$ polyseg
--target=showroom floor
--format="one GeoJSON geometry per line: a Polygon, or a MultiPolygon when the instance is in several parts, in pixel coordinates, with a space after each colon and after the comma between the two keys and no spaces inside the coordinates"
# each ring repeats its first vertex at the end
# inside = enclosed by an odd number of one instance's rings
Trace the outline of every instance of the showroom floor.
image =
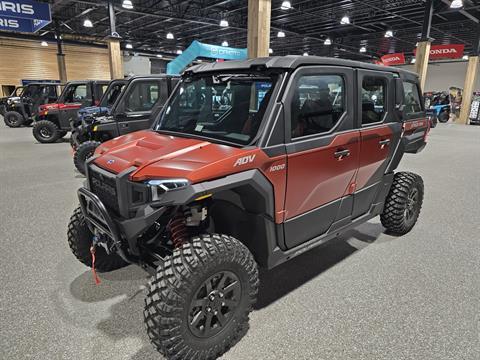
{"type": "MultiPolygon", "coordinates": [[[[377,219],[364,224],[343,240],[305,254],[271,272],[262,272],[259,303],[251,315],[250,330],[240,343],[225,355],[224,359],[459,359],[480,359],[480,344],[478,338],[480,287],[480,249],[478,216],[480,209],[480,127],[439,124],[431,133],[429,144],[423,153],[405,158],[401,167],[422,174],[425,182],[426,196],[419,222],[412,232],[401,238],[384,235],[377,219]]],[[[0,300],[0,358],[9,360],[40,359],[134,359],[138,360],[161,359],[149,343],[143,327],[143,287],[147,281],[147,274],[133,266],[101,276],[102,284],[95,287],[90,271],[74,259],[66,243],[66,228],[70,214],[76,205],[76,191],[83,179],[74,172],[68,141],[50,145],[35,143],[30,128],[7,129],[1,120],[0,131],[0,300]]]]}

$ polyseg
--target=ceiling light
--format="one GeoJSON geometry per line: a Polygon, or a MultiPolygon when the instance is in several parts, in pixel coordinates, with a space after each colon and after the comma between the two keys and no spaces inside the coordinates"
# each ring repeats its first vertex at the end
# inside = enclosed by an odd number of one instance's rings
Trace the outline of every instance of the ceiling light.
{"type": "Polygon", "coordinates": [[[282,38],[284,38],[285,37],[285,33],[283,31],[279,31],[278,30],[277,37],[282,38]]]}
{"type": "Polygon", "coordinates": [[[270,47],[268,52],[270,53],[268,54],[271,54],[273,53],[273,51],[270,47]]]}
{"type": "Polygon", "coordinates": [[[387,38],[393,37],[393,31],[390,30],[386,31],[386,32],[384,36],[387,38]]]}
{"type": "Polygon", "coordinates": [[[228,21],[224,19],[222,19],[219,24],[221,27],[228,27],[229,25],[228,21]]]}
{"type": "Polygon", "coordinates": [[[308,52],[304,52],[303,55],[304,56],[309,56],[308,52]]]}
{"type": "Polygon", "coordinates": [[[122,7],[126,9],[133,9],[133,5],[131,0],[124,0],[122,4],[122,7]]]}
{"type": "Polygon", "coordinates": [[[350,24],[350,20],[348,16],[345,15],[341,20],[340,23],[341,24],[343,25],[350,24]]]}
{"type": "Polygon", "coordinates": [[[41,46],[48,47],[48,43],[46,41],[42,41],[41,44],[41,46]]]}
{"type": "Polygon", "coordinates": [[[163,58],[163,55],[161,54],[157,54],[156,57],[161,58],[163,58]]]}
{"type": "Polygon", "coordinates": [[[168,32],[166,36],[167,39],[174,39],[174,37],[173,33],[169,32],[168,32]]]}
{"type": "Polygon", "coordinates": [[[125,49],[133,49],[133,45],[129,43],[127,43],[125,47],[127,48],[125,49]]]}
{"type": "Polygon", "coordinates": [[[461,0],[453,0],[451,4],[450,3],[450,8],[454,9],[458,9],[463,7],[463,1],[461,0]]]}
{"type": "Polygon", "coordinates": [[[416,60],[416,58],[412,58],[411,60],[411,64],[415,64],[416,60]]]}
{"type": "Polygon", "coordinates": [[[83,25],[84,27],[91,28],[93,27],[93,24],[91,20],[87,19],[85,19],[83,25]]]}
{"type": "Polygon", "coordinates": [[[467,55],[465,55],[461,58],[464,60],[469,60],[469,56],[467,55]]]}
{"type": "Polygon", "coordinates": [[[184,52],[180,49],[178,49],[177,51],[176,49],[176,54],[180,55],[181,54],[184,52]]]}
{"type": "Polygon", "coordinates": [[[288,10],[292,8],[291,3],[290,1],[283,1],[281,5],[281,9],[284,10],[288,10]]]}
{"type": "Polygon", "coordinates": [[[330,38],[328,38],[324,41],[324,45],[328,45],[327,46],[332,44],[332,42],[330,38]]]}
{"type": "Polygon", "coordinates": [[[226,40],[222,42],[222,46],[227,47],[229,46],[228,41],[226,41],[226,40]]]}
{"type": "Polygon", "coordinates": [[[367,51],[366,47],[364,46],[362,46],[359,51],[362,53],[366,53],[367,51]]]}

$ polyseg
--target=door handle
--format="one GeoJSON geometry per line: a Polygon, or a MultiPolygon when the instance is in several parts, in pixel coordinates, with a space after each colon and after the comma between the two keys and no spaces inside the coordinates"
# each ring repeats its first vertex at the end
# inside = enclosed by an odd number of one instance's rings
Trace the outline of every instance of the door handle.
{"type": "Polygon", "coordinates": [[[390,144],[390,139],[387,139],[379,141],[380,148],[382,149],[390,144]]]}
{"type": "Polygon", "coordinates": [[[334,157],[339,160],[343,160],[342,159],[349,156],[350,155],[350,151],[347,149],[339,149],[334,153],[334,157]]]}

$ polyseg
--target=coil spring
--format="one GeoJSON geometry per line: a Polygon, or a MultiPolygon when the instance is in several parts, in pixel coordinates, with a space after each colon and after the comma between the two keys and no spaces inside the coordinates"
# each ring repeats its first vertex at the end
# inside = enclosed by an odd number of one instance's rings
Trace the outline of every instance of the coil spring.
{"type": "Polygon", "coordinates": [[[188,239],[188,231],[186,225],[185,215],[181,212],[177,212],[174,216],[170,221],[168,227],[171,234],[171,239],[173,243],[174,248],[178,248],[182,246],[188,239]]]}

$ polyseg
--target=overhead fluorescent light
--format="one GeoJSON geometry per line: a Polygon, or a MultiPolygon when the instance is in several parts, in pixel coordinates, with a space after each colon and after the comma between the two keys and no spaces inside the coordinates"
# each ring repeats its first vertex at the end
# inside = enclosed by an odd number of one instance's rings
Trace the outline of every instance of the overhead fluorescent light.
{"type": "Polygon", "coordinates": [[[87,19],[85,19],[83,25],[84,27],[91,28],[93,27],[93,24],[91,20],[87,19]]]}
{"type": "Polygon", "coordinates": [[[161,58],[163,58],[163,55],[161,54],[157,54],[156,57],[161,58]]]}
{"type": "Polygon", "coordinates": [[[133,9],[133,5],[131,0],[124,0],[122,4],[122,7],[126,9],[133,9]]]}
{"type": "Polygon", "coordinates": [[[461,0],[455,0],[450,4],[450,8],[454,9],[458,9],[463,7],[463,1],[461,0]]]}
{"type": "Polygon", "coordinates": [[[273,51],[270,47],[269,49],[269,54],[272,54],[273,52],[273,51]]]}
{"type": "Polygon", "coordinates": [[[227,27],[229,26],[229,22],[227,20],[223,19],[222,19],[219,24],[221,27],[227,27]]]}
{"type": "Polygon", "coordinates": [[[332,42],[330,38],[328,38],[324,41],[324,45],[328,45],[327,46],[332,44],[332,42]]]}
{"type": "Polygon", "coordinates": [[[174,39],[174,37],[173,33],[169,32],[168,32],[166,36],[167,39],[174,39]]]}
{"type": "Polygon", "coordinates": [[[284,10],[290,10],[292,8],[291,3],[290,1],[283,1],[281,5],[281,9],[284,10]]]}
{"type": "Polygon", "coordinates": [[[341,24],[343,25],[350,24],[350,20],[348,16],[345,15],[341,20],[340,23],[341,24]]]}
{"type": "Polygon", "coordinates": [[[364,46],[362,46],[359,51],[361,53],[366,53],[367,51],[366,47],[364,46]]]}
{"type": "Polygon", "coordinates": [[[227,42],[226,40],[222,42],[222,46],[227,47],[229,46],[228,40],[227,42]]]}
{"type": "Polygon", "coordinates": [[[180,49],[177,49],[176,52],[176,54],[180,55],[181,54],[184,52],[180,49]]]}
{"type": "Polygon", "coordinates": [[[393,31],[389,30],[387,30],[384,36],[387,38],[393,37],[393,31]]]}
{"type": "Polygon", "coordinates": [[[41,46],[46,47],[48,47],[48,43],[46,41],[42,41],[41,44],[41,46]]]}
{"type": "Polygon", "coordinates": [[[277,37],[282,38],[284,38],[285,37],[285,33],[283,31],[279,31],[278,30],[277,37]]]}
{"type": "Polygon", "coordinates": [[[133,49],[133,45],[129,43],[127,43],[125,47],[128,49],[133,49]]]}
{"type": "Polygon", "coordinates": [[[415,64],[416,60],[416,58],[412,58],[411,60],[411,64],[415,64]]]}
{"type": "Polygon", "coordinates": [[[469,60],[469,56],[467,55],[465,55],[461,58],[464,60],[469,60]]]}
{"type": "Polygon", "coordinates": [[[309,56],[308,52],[304,52],[303,55],[304,56],[309,56]]]}

